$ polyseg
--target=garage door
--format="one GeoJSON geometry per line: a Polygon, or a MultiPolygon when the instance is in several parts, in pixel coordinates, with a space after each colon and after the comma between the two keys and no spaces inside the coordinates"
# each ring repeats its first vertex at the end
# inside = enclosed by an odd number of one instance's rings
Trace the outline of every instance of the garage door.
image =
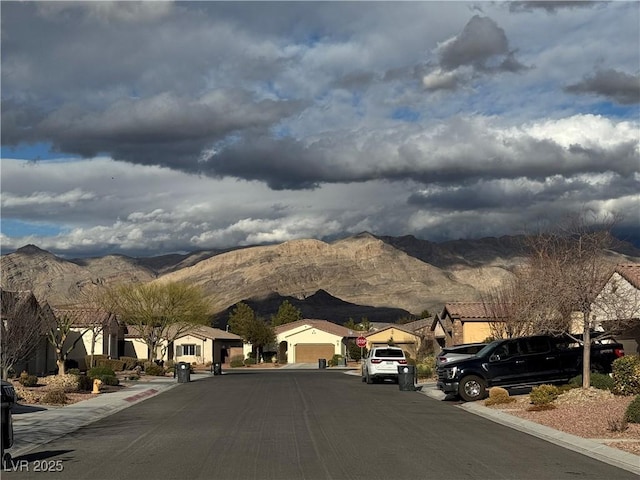
{"type": "Polygon", "coordinates": [[[334,354],[334,346],[331,344],[303,344],[295,346],[295,363],[314,363],[323,358],[328,360],[332,358],[334,354]]]}

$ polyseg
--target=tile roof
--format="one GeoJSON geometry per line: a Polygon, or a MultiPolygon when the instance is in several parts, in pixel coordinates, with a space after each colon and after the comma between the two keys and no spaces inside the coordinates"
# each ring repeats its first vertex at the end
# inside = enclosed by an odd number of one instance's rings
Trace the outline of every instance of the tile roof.
{"type": "Polygon", "coordinates": [[[493,315],[488,312],[484,302],[459,302],[457,303],[447,303],[444,308],[440,316],[444,318],[448,312],[450,317],[463,320],[484,320],[493,319],[493,315]]]}
{"type": "Polygon", "coordinates": [[[109,326],[115,319],[115,315],[100,309],[92,308],[63,308],[53,307],[52,310],[54,314],[57,318],[66,317],[70,319],[74,327],[88,327],[94,325],[109,326]]]}
{"type": "MultiPolygon", "coordinates": [[[[180,337],[188,335],[192,335],[197,337],[218,340],[231,340],[242,341],[242,338],[236,334],[219,329],[204,325],[200,325],[192,328],[180,335],[180,337]]],[[[137,326],[127,326],[128,333],[124,337],[131,338],[138,338],[142,336],[141,332],[137,326]]],[[[168,336],[173,337],[179,332],[175,329],[168,328],[168,336]]]]}
{"type": "Polygon", "coordinates": [[[342,337],[357,337],[360,333],[345,327],[326,320],[312,319],[302,319],[297,321],[277,326],[273,329],[277,335],[304,325],[309,325],[322,331],[342,337]]]}
{"type": "Polygon", "coordinates": [[[615,271],[624,278],[636,288],[640,290],[640,264],[620,264],[616,266],[615,271]]]}

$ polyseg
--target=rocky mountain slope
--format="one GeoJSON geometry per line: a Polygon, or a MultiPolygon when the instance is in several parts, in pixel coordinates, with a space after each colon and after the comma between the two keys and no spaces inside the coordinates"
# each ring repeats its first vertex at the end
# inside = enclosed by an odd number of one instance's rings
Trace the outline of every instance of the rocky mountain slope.
{"type": "MultiPolygon", "coordinates": [[[[186,281],[201,286],[216,313],[222,313],[240,301],[251,300],[266,310],[262,314],[272,311],[280,298],[296,299],[299,308],[307,304],[310,315],[329,319],[340,312],[356,319],[362,316],[379,317],[371,308],[380,309],[380,317],[393,316],[392,321],[407,313],[418,314],[424,310],[437,311],[445,302],[477,300],[482,293],[510,276],[512,267],[522,262],[522,241],[515,237],[449,242],[438,244],[410,237],[378,237],[365,233],[330,243],[314,240],[294,240],[275,245],[249,247],[220,251],[204,251],[186,255],[171,255],[142,259],[111,255],[99,258],[66,260],[31,245],[1,257],[1,287],[10,290],[32,290],[39,299],[48,301],[52,306],[85,304],[101,286],[116,283],[186,281]]],[[[619,255],[621,261],[629,261],[629,257],[619,255]]]]}

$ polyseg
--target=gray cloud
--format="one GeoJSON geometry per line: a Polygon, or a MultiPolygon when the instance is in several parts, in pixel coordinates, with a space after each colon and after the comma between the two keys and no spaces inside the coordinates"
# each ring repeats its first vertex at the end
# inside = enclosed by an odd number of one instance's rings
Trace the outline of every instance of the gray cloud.
{"type": "Polygon", "coordinates": [[[590,0],[586,1],[575,0],[557,1],[534,0],[532,1],[517,1],[509,2],[509,8],[511,12],[530,11],[538,9],[546,10],[549,13],[555,13],[559,10],[564,9],[591,8],[602,2],[594,1],[590,0]]]}
{"type": "Polygon", "coordinates": [[[593,94],[606,97],[611,99],[617,103],[625,105],[636,104],[640,103],[640,74],[632,75],[612,69],[598,70],[591,76],[587,76],[581,81],[575,84],[570,85],[565,88],[566,92],[577,94],[593,94]]]}

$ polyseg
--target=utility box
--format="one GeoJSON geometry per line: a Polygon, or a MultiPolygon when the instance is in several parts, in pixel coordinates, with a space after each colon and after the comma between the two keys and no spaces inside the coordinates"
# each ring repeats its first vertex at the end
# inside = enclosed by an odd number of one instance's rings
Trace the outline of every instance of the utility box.
{"type": "Polygon", "coordinates": [[[183,362],[179,362],[176,366],[178,383],[186,383],[190,382],[190,375],[191,367],[189,363],[183,362]]]}
{"type": "Polygon", "coordinates": [[[400,391],[416,391],[415,384],[416,368],[412,365],[402,365],[397,367],[398,369],[398,383],[400,391]]]}

